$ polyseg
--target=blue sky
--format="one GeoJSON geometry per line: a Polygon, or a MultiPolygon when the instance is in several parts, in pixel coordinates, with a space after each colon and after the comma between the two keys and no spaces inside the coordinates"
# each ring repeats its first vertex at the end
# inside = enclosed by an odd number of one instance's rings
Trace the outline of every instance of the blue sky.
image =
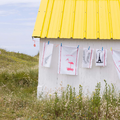
{"type": "Polygon", "coordinates": [[[34,27],[38,11],[40,3],[40,0],[5,0],[2,2],[1,0],[0,5],[0,48],[7,49],[5,50],[11,51],[18,52],[26,54],[33,56],[37,54],[39,49],[39,39],[34,39],[38,42],[36,42],[36,47],[33,47],[34,42],[32,40],[32,34],[34,27]]]}

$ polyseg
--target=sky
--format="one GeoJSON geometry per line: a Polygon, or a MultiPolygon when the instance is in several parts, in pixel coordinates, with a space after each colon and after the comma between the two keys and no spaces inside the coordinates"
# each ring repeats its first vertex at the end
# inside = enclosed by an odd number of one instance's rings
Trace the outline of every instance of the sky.
{"type": "Polygon", "coordinates": [[[35,39],[36,41],[36,47],[32,46],[34,45],[34,42],[32,40],[32,35],[36,19],[40,3],[41,0],[1,0],[0,5],[0,48],[2,48],[8,51],[17,52],[27,54],[33,56],[37,54],[39,50],[39,39],[35,39]]]}

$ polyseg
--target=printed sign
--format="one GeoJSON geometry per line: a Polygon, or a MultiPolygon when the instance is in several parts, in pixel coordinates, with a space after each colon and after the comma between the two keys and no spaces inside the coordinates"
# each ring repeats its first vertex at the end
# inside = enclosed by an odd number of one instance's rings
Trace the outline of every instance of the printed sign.
{"type": "Polygon", "coordinates": [[[73,47],[63,46],[59,46],[59,59],[58,70],[58,74],[65,74],[74,75],[78,75],[78,66],[79,52],[79,47],[73,47]]]}

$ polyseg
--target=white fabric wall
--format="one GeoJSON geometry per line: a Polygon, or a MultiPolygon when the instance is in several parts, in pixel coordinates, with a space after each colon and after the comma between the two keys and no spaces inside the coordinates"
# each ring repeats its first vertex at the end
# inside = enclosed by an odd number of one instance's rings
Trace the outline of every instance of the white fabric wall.
{"type": "Polygon", "coordinates": [[[95,87],[99,81],[100,82],[102,87],[101,90],[103,90],[105,85],[104,80],[104,78],[107,82],[109,84],[113,83],[116,87],[117,90],[120,90],[120,81],[118,77],[117,72],[114,65],[110,49],[111,47],[114,49],[119,49],[120,45],[120,41],[110,40],[89,40],[83,39],[85,40],[63,39],[41,39],[40,46],[40,51],[39,62],[40,64],[41,62],[41,56],[42,52],[43,42],[46,42],[51,41],[49,42],[55,44],[54,48],[53,49],[53,54],[50,68],[41,67],[41,66],[39,63],[39,75],[37,92],[37,96],[39,96],[41,92],[46,93],[44,94],[48,93],[50,94],[55,92],[56,91],[60,92],[59,91],[64,88],[65,89],[68,84],[75,88],[77,93],[79,89],[79,85],[82,85],[84,94],[88,94],[93,92],[91,91],[94,91],[95,87]],[[61,44],[62,43],[63,45],[72,46],[80,46],[79,61],[79,75],[77,76],[65,75],[61,75],[57,73],[58,68],[58,64],[59,46],[55,47],[57,44],[61,44]],[[82,56],[83,52],[82,48],[88,48],[89,46],[92,48],[94,48],[94,56],[92,69],[88,69],[82,68],[82,56]],[[95,66],[95,50],[100,48],[101,49],[103,48],[108,50],[107,53],[107,66],[105,67],[99,67],[95,66]]]}

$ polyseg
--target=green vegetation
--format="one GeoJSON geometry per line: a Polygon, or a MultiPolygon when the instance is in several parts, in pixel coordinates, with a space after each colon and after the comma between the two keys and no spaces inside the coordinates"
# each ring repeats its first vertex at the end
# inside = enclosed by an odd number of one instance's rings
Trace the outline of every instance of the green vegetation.
{"type": "Polygon", "coordinates": [[[23,70],[24,67],[25,72],[28,68],[29,67],[35,67],[33,66],[38,65],[38,57],[32,57],[21,53],[9,52],[5,51],[7,50],[0,49],[1,52],[0,57],[0,72],[4,71],[15,72],[13,71],[23,70]]]}
{"type": "MultiPolygon", "coordinates": [[[[33,62],[30,68],[28,62],[30,61],[30,57],[29,59],[25,58],[23,59],[27,62],[26,67],[27,71],[23,70],[10,72],[5,70],[0,73],[0,120],[120,120],[120,93],[116,93],[113,85],[108,85],[105,80],[105,88],[104,93],[101,97],[100,92],[101,84],[99,83],[96,85],[95,90],[91,96],[92,97],[86,96],[84,96],[82,91],[82,87],[83,86],[79,85],[79,92],[80,93],[76,94],[75,89],[68,85],[66,89],[66,91],[62,91],[61,97],[56,93],[53,95],[47,95],[43,98],[42,96],[38,101],[36,97],[37,90],[38,70],[37,68],[33,69],[34,68],[32,65],[36,65],[34,61],[32,59],[38,59],[33,57],[32,56],[31,60],[33,62]]],[[[11,67],[14,68],[14,66],[11,67]]],[[[16,56],[18,59],[17,55],[16,56]]]]}

